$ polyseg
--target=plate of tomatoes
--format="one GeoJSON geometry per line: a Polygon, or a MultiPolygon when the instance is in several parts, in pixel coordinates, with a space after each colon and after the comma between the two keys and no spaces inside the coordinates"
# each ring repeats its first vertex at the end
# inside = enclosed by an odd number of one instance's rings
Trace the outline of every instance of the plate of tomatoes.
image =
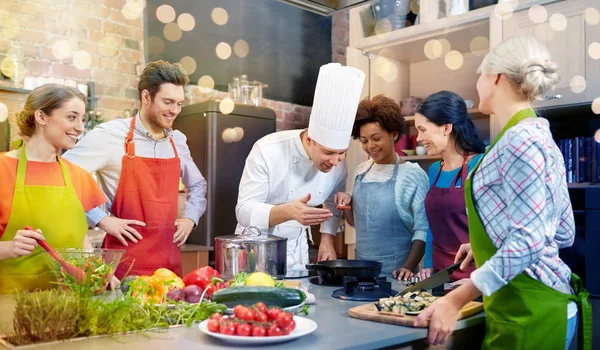
{"type": "Polygon", "coordinates": [[[242,345],[255,344],[265,344],[278,343],[292,340],[304,336],[313,332],[317,329],[317,324],[312,320],[306,318],[295,316],[291,313],[278,308],[268,308],[262,303],[258,303],[251,307],[239,305],[234,308],[234,315],[230,316],[225,316],[221,314],[213,314],[209,319],[204,321],[199,324],[199,330],[211,337],[220,339],[228,343],[242,345]]]}

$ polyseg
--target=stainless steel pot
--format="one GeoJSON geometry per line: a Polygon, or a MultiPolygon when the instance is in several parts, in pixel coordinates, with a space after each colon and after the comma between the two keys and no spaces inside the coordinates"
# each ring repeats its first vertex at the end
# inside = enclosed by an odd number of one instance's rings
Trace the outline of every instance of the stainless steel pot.
{"type": "Polygon", "coordinates": [[[275,235],[265,235],[256,227],[250,226],[239,235],[220,236],[215,238],[215,245],[216,267],[223,279],[228,280],[233,278],[240,272],[264,272],[276,277],[278,279],[282,279],[286,276],[287,252],[287,238],[283,238],[275,235]]]}

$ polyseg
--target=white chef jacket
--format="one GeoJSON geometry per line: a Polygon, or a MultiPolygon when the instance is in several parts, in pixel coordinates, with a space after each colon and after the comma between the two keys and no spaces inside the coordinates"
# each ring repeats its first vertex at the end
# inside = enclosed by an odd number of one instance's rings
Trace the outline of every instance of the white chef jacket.
{"type": "Polygon", "coordinates": [[[247,159],[240,183],[236,214],[238,222],[235,234],[240,234],[244,227],[256,226],[263,232],[287,238],[288,270],[304,270],[303,264],[308,263],[308,245],[306,241],[306,227],[296,221],[291,221],[269,228],[269,217],[272,206],[288,203],[299,199],[310,193],[311,198],[307,205],[314,207],[323,204],[335,215],[331,219],[321,224],[321,232],[335,235],[342,221],[342,212],[337,210],[333,200],[336,192],[345,191],[347,172],[346,162],[342,161],[327,173],[320,172],[309,158],[303,147],[300,136],[302,130],[290,130],[269,134],[256,142],[247,159]],[[294,253],[302,253],[300,258],[294,253]]]}

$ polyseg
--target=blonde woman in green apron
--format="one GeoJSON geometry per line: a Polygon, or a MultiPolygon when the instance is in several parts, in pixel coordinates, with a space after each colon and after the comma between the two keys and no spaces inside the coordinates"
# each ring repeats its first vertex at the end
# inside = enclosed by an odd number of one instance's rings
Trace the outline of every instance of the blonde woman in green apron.
{"type": "Polygon", "coordinates": [[[430,319],[428,341],[433,344],[444,344],[455,328],[458,311],[465,304],[483,294],[486,317],[486,332],[483,349],[568,349],[580,319],[580,348],[591,349],[591,307],[581,281],[559,257],[559,249],[573,245],[575,231],[573,215],[566,182],[564,160],[552,137],[547,120],[537,117],[532,107],[532,100],[545,97],[559,80],[557,68],[545,46],[531,37],[515,37],[506,40],[493,49],[484,59],[479,69],[481,75],[477,83],[481,111],[486,114],[494,114],[503,128],[469,176],[465,185],[465,198],[468,217],[470,245],[463,245],[457,256],[457,260],[465,257],[466,253],[474,257],[477,268],[471,275],[471,280],[427,308],[417,319],[417,325],[425,325],[426,320],[430,319]]]}
{"type": "Polygon", "coordinates": [[[0,155],[0,294],[12,293],[18,290],[46,289],[52,287],[53,278],[46,264],[42,249],[38,245],[36,240],[45,240],[54,248],[73,248],[92,247],[88,240],[84,241],[88,227],[85,212],[104,203],[106,198],[92,177],[83,169],[61,158],[60,150],[73,148],[83,129],[82,119],[85,113],[85,96],[75,89],[55,84],[47,84],[37,88],[28,96],[24,109],[17,114],[16,119],[19,130],[25,141],[19,140],[14,145],[16,149],[0,155]],[[36,231],[23,229],[26,225],[33,227],[36,231]]]}

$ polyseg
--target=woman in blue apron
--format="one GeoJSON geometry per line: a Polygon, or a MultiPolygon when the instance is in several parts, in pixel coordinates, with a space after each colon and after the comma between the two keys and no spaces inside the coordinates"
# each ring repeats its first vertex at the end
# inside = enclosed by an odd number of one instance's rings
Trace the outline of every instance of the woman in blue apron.
{"type": "Polygon", "coordinates": [[[451,293],[437,301],[418,316],[416,326],[423,325],[430,318],[428,342],[435,344],[444,343],[454,329],[459,308],[482,293],[486,315],[486,334],[483,344],[483,349],[568,349],[577,325],[577,313],[581,314],[582,323],[579,328],[582,336],[578,342],[581,348],[591,349],[591,307],[581,281],[559,257],[559,249],[572,246],[575,236],[574,219],[566,182],[564,159],[551,134],[548,121],[537,117],[531,106],[531,102],[546,95],[559,80],[557,68],[545,46],[532,37],[513,37],[502,42],[485,57],[479,69],[481,75],[477,83],[481,112],[494,115],[502,129],[469,176],[465,185],[465,199],[468,216],[470,246],[462,247],[459,252],[471,250],[477,266],[469,281],[451,293]]]}
{"type": "Polygon", "coordinates": [[[352,197],[338,192],[338,203],[350,203],[352,208],[346,211],[348,221],[356,227],[356,259],[378,261],[382,263],[382,274],[391,275],[399,279],[406,279],[412,276],[424,253],[426,234],[428,227],[424,207],[424,200],[428,186],[427,174],[416,164],[401,161],[395,150],[395,144],[403,133],[404,125],[399,106],[391,99],[381,95],[373,98],[363,100],[359,105],[351,137],[360,140],[363,150],[372,158],[357,167],[352,197]]]}
{"type": "MultiPolygon", "coordinates": [[[[434,163],[430,166],[428,175],[430,187],[425,200],[425,208],[429,222],[430,230],[428,234],[424,260],[424,269],[417,273],[421,280],[428,278],[431,274],[452,265],[460,246],[469,242],[469,237],[463,186],[469,172],[481,157],[486,148],[480,139],[475,126],[469,117],[466,104],[462,97],[450,91],[440,91],[429,96],[419,107],[415,116],[415,126],[418,132],[417,140],[424,145],[429,156],[441,156],[442,160],[434,163]]],[[[471,266],[466,271],[454,271],[450,278],[454,281],[458,281],[469,277],[475,267],[471,266]]]]}

